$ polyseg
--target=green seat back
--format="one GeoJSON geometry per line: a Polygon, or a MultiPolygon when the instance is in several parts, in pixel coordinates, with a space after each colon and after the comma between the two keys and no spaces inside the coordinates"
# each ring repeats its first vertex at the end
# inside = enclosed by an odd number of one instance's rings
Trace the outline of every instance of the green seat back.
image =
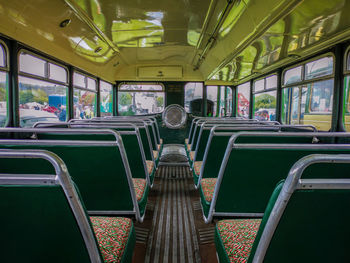
{"type": "MultiPolygon", "coordinates": [[[[144,167],[141,150],[138,141],[136,134],[121,134],[122,139],[125,150],[127,155],[130,168],[133,178],[145,178],[145,172],[144,167]]],[[[38,133],[37,135],[38,139],[64,140],[78,140],[101,141],[116,141],[115,135],[111,134],[66,134],[44,133],[38,133]]],[[[114,128],[111,130],[126,131],[134,131],[134,129],[126,128],[120,128],[116,129],[114,128]]]]}
{"type": "MultiPolygon", "coordinates": [[[[275,185],[281,180],[285,178],[294,163],[303,157],[310,154],[349,154],[350,150],[345,149],[341,150],[327,149],[326,147],[322,149],[263,149],[233,149],[229,157],[223,176],[215,209],[216,212],[247,213],[263,213],[268,202],[270,195],[273,190],[275,185]]],[[[325,169],[325,165],[320,164],[313,168],[318,172],[304,174],[306,178],[329,178],[329,174],[327,169],[325,169]]],[[[334,175],[340,174],[344,174],[344,176],[349,177],[350,173],[345,173],[340,164],[335,170],[334,175]]]]}
{"type": "MultiPolygon", "coordinates": [[[[217,177],[220,169],[221,165],[228,143],[230,139],[233,134],[238,132],[242,132],[243,130],[233,132],[233,131],[229,129],[225,130],[216,131],[217,135],[212,135],[207,144],[208,150],[207,157],[204,166],[204,173],[202,174],[202,178],[210,178],[217,177]]],[[[255,143],[259,144],[268,143],[284,143],[288,144],[297,143],[312,143],[312,138],[308,137],[287,137],[267,136],[248,136],[247,137],[241,136],[237,137],[236,143],[255,143]]],[[[262,132],[258,128],[254,131],[262,132]]],[[[249,130],[249,132],[254,132],[253,130],[249,130]]],[[[269,132],[268,129],[264,131],[269,132]]]]}
{"type": "MultiPolygon", "coordinates": [[[[79,227],[61,186],[57,185],[0,185],[0,207],[1,211],[0,223],[3,227],[2,228],[0,241],[2,250],[1,257],[1,262],[52,262],[56,263],[67,262],[91,262],[79,227]]],[[[10,173],[55,174],[53,167],[47,161],[40,159],[0,159],[0,173],[10,173]]]]}
{"type": "Polygon", "coordinates": [[[0,148],[13,149],[34,149],[47,150],[57,154],[65,163],[69,171],[72,178],[79,188],[80,192],[87,210],[98,211],[133,211],[133,205],[123,162],[118,147],[114,145],[110,146],[57,145],[21,145],[1,144],[0,148]]]}
{"type": "MultiPolygon", "coordinates": [[[[350,201],[350,190],[345,190],[326,189],[322,190],[296,190],[292,195],[280,220],[272,238],[263,262],[284,262],[288,263],[297,262],[303,263],[312,262],[350,262],[350,255],[348,252],[348,245],[350,242],[350,228],[348,223],[350,219],[350,212],[347,208],[350,201]]],[[[349,178],[348,173],[350,166],[349,164],[335,164],[327,163],[325,164],[315,164],[308,167],[302,175],[302,179],[309,178],[349,178]],[[326,172],[320,173],[321,170],[326,172]]],[[[252,262],[253,257],[265,226],[277,197],[272,195],[266,210],[249,258],[248,262],[252,262]]],[[[277,188],[283,186],[283,180],[277,188]]]]}

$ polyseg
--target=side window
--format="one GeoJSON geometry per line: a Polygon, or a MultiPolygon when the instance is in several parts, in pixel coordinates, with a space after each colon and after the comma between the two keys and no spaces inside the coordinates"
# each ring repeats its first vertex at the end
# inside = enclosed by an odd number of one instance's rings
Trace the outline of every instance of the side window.
{"type": "Polygon", "coordinates": [[[203,83],[199,82],[191,82],[186,84],[184,88],[185,92],[184,99],[184,104],[186,112],[191,113],[197,116],[201,116],[202,114],[203,94],[203,83]]]}
{"type": "Polygon", "coordinates": [[[277,87],[277,75],[272,75],[254,82],[253,97],[253,101],[254,119],[262,121],[276,121],[276,109],[277,87]]]}
{"type": "Polygon", "coordinates": [[[207,86],[207,116],[210,117],[216,117],[218,114],[218,91],[219,87],[217,86],[207,86]]]}
{"type": "Polygon", "coordinates": [[[6,124],[8,117],[8,109],[7,105],[8,95],[8,66],[7,55],[5,47],[1,44],[0,45],[0,127],[4,127],[6,124]]]}
{"type": "Polygon", "coordinates": [[[346,131],[350,131],[350,49],[349,47],[346,56],[346,60],[345,64],[346,66],[345,70],[344,85],[344,99],[343,104],[344,102],[343,119],[344,126],[346,130],[346,131]]]}
{"type": "Polygon", "coordinates": [[[333,56],[327,56],[322,58],[314,60],[310,62],[306,62],[297,67],[286,70],[283,75],[284,81],[282,93],[282,122],[285,124],[298,124],[313,125],[319,130],[328,131],[331,127],[331,121],[333,97],[334,78],[333,77],[333,56]]]}
{"type": "Polygon", "coordinates": [[[90,119],[96,116],[97,92],[97,84],[96,80],[81,73],[74,72],[73,77],[73,84],[74,88],[73,97],[73,103],[74,119],[90,119]]]}
{"type": "Polygon", "coordinates": [[[237,113],[237,117],[249,118],[250,97],[250,92],[251,88],[250,86],[250,82],[247,82],[238,86],[237,87],[237,113]]]}
{"type": "Polygon", "coordinates": [[[112,116],[113,110],[113,85],[104,81],[100,81],[100,109],[101,115],[102,117],[107,116],[112,116]]]}
{"type": "Polygon", "coordinates": [[[67,69],[62,66],[51,62],[34,54],[25,51],[21,51],[19,57],[19,103],[20,125],[22,127],[32,127],[36,122],[47,121],[51,122],[60,121],[66,121],[67,103],[68,73],[67,69]]]}
{"type": "Polygon", "coordinates": [[[118,111],[119,115],[142,115],[146,114],[159,113],[164,110],[165,100],[165,94],[163,85],[157,83],[153,84],[145,83],[122,83],[118,88],[118,111]]]}
{"type": "Polygon", "coordinates": [[[227,108],[226,101],[226,96],[227,98],[226,91],[226,87],[224,86],[220,86],[220,93],[219,110],[219,116],[221,117],[226,116],[226,106],[227,108]]]}
{"type": "Polygon", "coordinates": [[[226,116],[231,116],[232,114],[233,100],[232,102],[233,97],[232,90],[230,87],[226,87],[226,95],[227,93],[226,102],[226,116]]]}

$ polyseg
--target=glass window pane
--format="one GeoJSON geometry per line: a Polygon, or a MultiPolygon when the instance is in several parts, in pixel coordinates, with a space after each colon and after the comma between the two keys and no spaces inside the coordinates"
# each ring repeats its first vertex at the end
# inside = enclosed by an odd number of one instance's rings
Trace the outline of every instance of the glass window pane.
{"type": "Polygon", "coordinates": [[[277,91],[268,91],[270,92],[265,92],[254,95],[254,118],[261,121],[274,121],[276,117],[276,101],[277,91]]]}
{"type": "Polygon", "coordinates": [[[207,116],[212,117],[218,116],[217,115],[217,110],[218,92],[218,86],[207,86],[207,116]]]}
{"type": "Polygon", "coordinates": [[[226,115],[226,108],[225,91],[226,87],[224,86],[220,86],[220,93],[219,110],[219,116],[222,117],[226,115]]]}
{"type": "Polygon", "coordinates": [[[311,88],[311,103],[310,108],[311,112],[325,113],[329,113],[332,112],[333,94],[333,79],[331,80],[321,81],[309,84],[311,88]]]}
{"type": "Polygon", "coordinates": [[[45,69],[46,65],[46,61],[23,52],[20,55],[19,59],[19,63],[20,71],[23,72],[42,77],[46,77],[46,71],[45,69]]]}
{"type": "Polygon", "coordinates": [[[119,86],[119,90],[124,90],[122,91],[131,90],[148,91],[163,91],[163,86],[158,84],[142,84],[137,83],[133,84],[123,84],[119,86]]]}
{"type": "Polygon", "coordinates": [[[67,87],[55,84],[45,81],[37,80],[20,76],[19,79],[19,89],[20,127],[32,127],[36,122],[47,121],[51,122],[60,121],[66,121],[66,107],[67,87]]]}
{"type": "Polygon", "coordinates": [[[8,91],[8,74],[0,71],[0,127],[4,127],[6,124],[8,112],[7,109],[7,98],[8,94],[7,89],[8,91]]]}
{"type": "Polygon", "coordinates": [[[331,128],[332,109],[333,97],[333,93],[334,79],[329,79],[331,80],[320,81],[312,83],[307,85],[307,91],[309,94],[309,102],[306,102],[306,110],[304,116],[304,124],[314,125],[318,130],[327,131],[331,128]]]}
{"type": "Polygon", "coordinates": [[[273,75],[271,76],[266,78],[266,88],[264,89],[273,89],[277,88],[277,75],[273,75]]]}
{"type": "Polygon", "coordinates": [[[96,91],[97,89],[97,85],[96,80],[91,78],[87,77],[87,88],[90,90],[96,91]]]}
{"type": "Polygon", "coordinates": [[[343,118],[346,131],[350,131],[350,76],[346,76],[344,79],[344,103],[345,109],[343,114],[344,114],[343,118]]]}
{"type": "Polygon", "coordinates": [[[291,109],[290,124],[299,124],[299,117],[300,119],[299,112],[299,102],[300,104],[299,95],[299,88],[293,88],[292,91],[291,109]]]}
{"type": "Polygon", "coordinates": [[[300,82],[302,79],[302,66],[301,66],[287,70],[284,74],[284,85],[292,84],[293,83],[300,82]]]}
{"type": "Polygon", "coordinates": [[[6,62],[7,59],[5,50],[3,46],[1,44],[0,47],[0,67],[6,67],[7,63],[6,62]]]}
{"type": "Polygon", "coordinates": [[[113,85],[103,81],[100,81],[100,104],[100,109],[101,115],[102,117],[106,116],[110,116],[112,115],[112,111],[113,91],[113,85]]]}
{"type": "Polygon", "coordinates": [[[347,70],[350,70],[350,52],[348,52],[347,57],[347,70]]]}
{"type": "Polygon", "coordinates": [[[289,124],[289,120],[290,104],[289,105],[290,97],[290,92],[291,92],[293,88],[286,88],[282,90],[282,113],[281,111],[282,123],[285,124],[289,124]]]}
{"type": "Polygon", "coordinates": [[[74,72],[73,77],[73,85],[78,87],[85,88],[86,88],[86,84],[85,81],[86,77],[83,75],[76,72],[74,72]]]}
{"type": "Polygon", "coordinates": [[[66,83],[68,82],[67,74],[67,70],[64,68],[55,64],[49,63],[49,77],[50,79],[66,83]]]}
{"type": "Polygon", "coordinates": [[[226,100],[227,98],[227,105],[226,116],[231,116],[232,114],[232,109],[233,105],[232,100],[232,89],[230,87],[226,87],[227,96],[226,100]]]}
{"type": "Polygon", "coordinates": [[[265,80],[266,79],[262,79],[260,80],[259,80],[255,82],[254,83],[254,92],[258,92],[264,90],[265,80]]]}
{"type": "Polygon", "coordinates": [[[242,84],[237,87],[237,116],[240,117],[249,118],[249,114],[250,96],[250,82],[248,82],[243,84],[242,84]]]}
{"type": "Polygon", "coordinates": [[[74,104],[73,108],[74,114],[74,118],[77,119],[90,119],[96,116],[96,93],[94,92],[78,89],[74,89],[74,96],[73,100],[74,104]]]}
{"type": "Polygon", "coordinates": [[[118,111],[120,115],[140,115],[156,113],[162,112],[164,108],[165,98],[165,92],[126,92],[118,92],[118,111]]]}
{"type": "Polygon", "coordinates": [[[201,116],[202,112],[203,96],[203,83],[198,82],[194,82],[192,83],[187,83],[185,86],[185,101],[184,103],[186,112],[192,113],[194,115],[201,116]]]}
{"type": "Polygon", "coordinates": [[[309,79],[318,78],[324,76],[331,75],[333,72],[333,57],[326,57],[310,62],[305,65],[305,79],[309,79]]]}

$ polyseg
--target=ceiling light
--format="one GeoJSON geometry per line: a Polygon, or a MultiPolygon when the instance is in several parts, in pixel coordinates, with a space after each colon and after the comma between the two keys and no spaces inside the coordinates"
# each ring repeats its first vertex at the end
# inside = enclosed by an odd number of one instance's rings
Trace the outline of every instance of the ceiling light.
{"type": "Polygon", "coordinates": [[[59,26],[62,28],[66,27],[71,23],[71,19],[65,19],[67,20],[63,20],[60,24],[59,26]]]}
{"type": "Polygon", "coordinates": [[[96,47],[94,51],[96,53],[100,52],[102,49],[102,47],[98,46],[100,47],[96,47]]]}

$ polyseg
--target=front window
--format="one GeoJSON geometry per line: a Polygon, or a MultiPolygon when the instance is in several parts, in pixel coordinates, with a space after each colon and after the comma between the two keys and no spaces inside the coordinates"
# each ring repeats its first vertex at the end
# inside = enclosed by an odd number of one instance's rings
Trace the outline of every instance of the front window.
{"type": "Polygon", "coordinates": [[[90,119],[96,116],[97,92],[97,84],[96,80],[92,78],[77,72],[74,72],[73,77],[74,94],[73,95],[73,103],[74,119],[90,119]]]}
{"type": "Polygon", "coordinates": [[[207,86],[207,116],[210,117],[215,117],[217,116],[218,100],[218,91],[219,87],[217,86],[207,86]]]}
{"type": "Polygon", "coordinates": [[[111,116],[113,111],[112,105],[113,101],[113,85],[104,81],[100,81],[100,109],[101,115],[102,117],[107,116],[111,116]]]}
{"type": "Polygon", "coordinates": [[[157,84],[124,83],[119,86],[118,91],[118,111],[119,115],[139,115],[159,113],[164,110],[165,100],[165,94],[163,85],[157,83],[157,84]]]}
{"type": "Polygon", "coordinates": [[[67,70],[63,67],[25,51],[21,51],[19,58],[19,103],[20,125],[22,127],[32,127],[36,122],[47,121],[51,122],[62,121],[66,121],[67,115],[67,98],[68,74],[67,70]]]}
{"type": "Polygon", "coordinates": [[[197,116],[201,116],[202,114],[203,91],[203,83],[199,82],[192,82],[186,84],[184,89],[185,93],[184,95],[185,99],[184,104],[186,112],[191,113],[197,116]]]}

